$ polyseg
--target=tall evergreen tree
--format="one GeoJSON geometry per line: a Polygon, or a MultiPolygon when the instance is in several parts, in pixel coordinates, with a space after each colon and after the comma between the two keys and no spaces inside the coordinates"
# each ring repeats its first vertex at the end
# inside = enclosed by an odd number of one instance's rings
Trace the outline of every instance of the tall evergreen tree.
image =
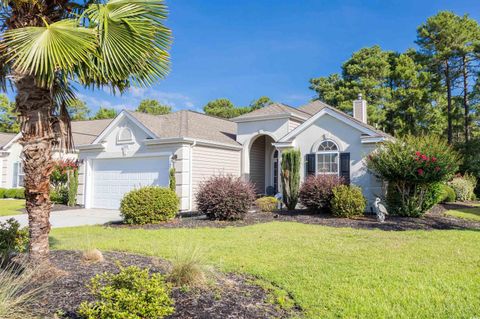
{"type": "Polygon", "coordinates": [[[458,36],[464,31],[460,30],[463,28],[462,18],[449,11],[443,11],[431,17],[417,29],[417,43],[425,54],[428,56],[433,70],[437,70],[445,85],[447,104],[447,141],[451,144],[453,140],[453,115],[454,111],[453,98],[453,92],[455,84],[460,75],[460,63],[458,59],[458,48],[462,46],[462,37],[458,36]]]}

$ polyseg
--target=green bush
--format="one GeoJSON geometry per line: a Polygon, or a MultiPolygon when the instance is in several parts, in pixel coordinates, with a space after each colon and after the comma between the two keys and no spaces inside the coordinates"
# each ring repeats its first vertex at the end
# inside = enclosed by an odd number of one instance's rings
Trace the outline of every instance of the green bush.
{"type": "Polygon", "coordinates": [[[366,201],[364,197],[360,188],[356,186],[340,185],[333,188],[333,196],[330,203],[331,211],[334,216],[340,217],[344,217],[348,218],[356,216],[363,215],[365,211],[366,205],[366,201]]]}
{"type": "Polygon", "coordinates": [[[149,186],[134,190],[125,195],[121,202],[120,211],[125,223],[130,224],[139,224],[156,223],[166,221],[174,217],[179,209],[179,200],[175,193],[171,189],[153,186],[149,186]]]}
{"type": "Polygon", "coordinates": [[[5,222],[0,222],[0,256],[3,260],[13,253],[22,252],[26,250],[29,240],[28,227],[21,228],[20,224],[13,217],[5,222]]]}
{"type": "Polygon", "coordinates": [[[17,192],[17,190],[13,188],[6,190],[4,195],[6,199],[7,198],[12,199],[16,198],[17,192]]]}
{"type": "Polygon", "coordinates": [[[367,167],[377,176],[388,182],[390,190],[387,194],[387,204],[389,211],[401,216],[414,216],[419,217],[429,209],[437,194],[431,194],[433,185],[449,180],[458,169],[459,155],[444,141],[436,137],[416,137],[411,136],[388,141],[367,157],[367,167]]]}
{"type": "Polygon", "coordinates": [[[88,287],[91,293],[96,300],[92,302],[83,302],[80,306],[78,312],[81,317],[87,319],[158,319],[163,318],[174,313],[174,301],[169,297],[171,289],[165,282],[163,276],[157,273],[150,275],[148,269],[141,269],[135,266],[129,266],[131,267],[121,268],[119,274],[106,273],[93,277],[88,287]]]}
{"type": "Polygon", "coordinates": [[[256,202],[255,202],[259,209],[263,212],[271,212],[277,209],[278,202],[280,202],[274,197],[269,196],[265,197],[262,197],[256,200],[256,202]]]}
{"type": "Polygon", "coordinates": [[[442,203],[451,202],[455,202],[456,198],[456,194],[454,189],[448,185],[446,184],[441,184],[441,189],[440,202],[442,203]]]}
{"type": "Polygon", "coordinates": [[[436,183],[428,185],[413,185],[409,188],[404,185],[400,185],[397,183],[391,182],[388,186],[386,201],[388,212],[393,215],[408,217],[419,217],[435,205],[441,201],[442,190],[440,184],[441,183],[436,183]]]}
{"type": "Polygon", "coordinates": [[[60,186],[55,189],[56,188],[52,188],[50,192],[50,199],[53,203],[67,205],[69,192],[68,188],[64,186],[60,186]]]}
{"type": "Polygon", "coordinates": [[[474,192],[476,184],[468,177],[465,177],[460,176],[453,178],[449,183],[449,184],[453,189],[456,195],[456,199],[459,201],[468,201],[474,199],[474,192]]]}
{"type": "Polygon", "coordinates": [[[5,194],[6,190],[5,188],[0,188],[0,199],[3,198],[5,198],[5,194]]]}
{"type": "Polygon", "coordinates": [[[78,179],[78,169],[74,169],[76,170],[71,170],[68,172],[69,180],[68,178],[67,198],[67,202],[66,204],[71,207],[75,206],[77,203],[77,195],[79,182],[78,179]]]}
{"type": "Polygon", "coordinates": [[[300,181],[300,161],[301,155],[300,150],[293,149],[282,152],[281,171],[282,190],[283,196],[283,201],[288,209],[291,210],[295,209],[298,202],[299,195],[300,181]]]}
{"type": "Polygon", "coordinates": [[[25,189],[23,188],[16,188],[15,191],[16,191],[15,194],[15,198],[18,199],[25,199],[25,189]]]}

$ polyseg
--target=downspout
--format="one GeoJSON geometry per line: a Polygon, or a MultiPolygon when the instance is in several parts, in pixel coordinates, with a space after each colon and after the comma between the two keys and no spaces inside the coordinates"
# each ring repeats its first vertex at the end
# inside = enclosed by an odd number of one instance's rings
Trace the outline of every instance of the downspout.
{"type": "Polygon", "coordinates": [[[189,211],[192,211],[193,209],[193,174],[192,169],[193,171],[193,148],[196,146],[197,142],[196,140],[193,140],[193,142],[190,146],[189,157],[189,211]]]}

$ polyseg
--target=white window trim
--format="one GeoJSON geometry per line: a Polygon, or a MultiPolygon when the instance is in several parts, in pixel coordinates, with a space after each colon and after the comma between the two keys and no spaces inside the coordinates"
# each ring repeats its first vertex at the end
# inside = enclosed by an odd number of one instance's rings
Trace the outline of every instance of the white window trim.
{"type": "MultiPolygon", "coordinates": [[[[17,165],[16,176],[14,177],[15,179],[15,188],[20,188],[25,186],[20,184],[20,177],[23,176],[23,180],[24,181],[25,176],[25,173],[22,168],[23,164],[20,160],[19,162],[15,162],[14,165],[17,165]],[[19,172],[22,171],[22,173],[19,172]]],[[[25,183],[23,182],[23,184],[25,183]]],[[[15,172],[15,169],[14,170],[15,172]]]]}
{"type": "Polygon", "coordinates": [[[328,175],[335,175],[340,176],[340,166],[339,168],[340,162],[340,151],[337,143],[330,139],[326,139],[321,142],[318,147],[316,152],[315,153],[316,158],[315,159],[315,175],[323,174],[328,175]],[[337,154],[336,158],[337,172],[319,172],[318,169],[319,159],[318,161],[319,155],[326,155],[328,154],[337,154]],[[334,144],[338,150],[334,151],[318,151],[318,149],[324,142],[330,142],[334,144]]]}
{"type": "Polygon", "coordinates": [[[133,132],[130,128],[126,127],[123,127],[119,129],[116,140],[117,144],[133,144],[134,142],[134,137],[133,132]],[[130,138],[128,139],[122,139],[121,136],[124,132],[124,131],[128,131],[130,134],[130,138]]]}

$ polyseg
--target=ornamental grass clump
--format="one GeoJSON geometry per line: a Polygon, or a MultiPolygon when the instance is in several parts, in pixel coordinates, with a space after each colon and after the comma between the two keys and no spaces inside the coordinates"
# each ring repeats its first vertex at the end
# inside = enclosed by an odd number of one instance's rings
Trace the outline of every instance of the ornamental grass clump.
{"type": "Polygon", "coordinates": [[[196,196],[196,201],[198,210],[206,215],[209,219],[218,220],[236,220],[243,219],[253,204],[255,199],[255,192],[252,184],[237,177],[229,176],[215,176],[201,183],[196,196]]]}
{"type": "Polygon", "coordinates": [[[448,181],[458,169],[459,155],[445,142],[437,137],[429,136],[417,137],[409,136],[404,138],[387,141],[379,148],[367,157],[367,167],[377,176],[388,182],[387,207],[390,213],[395,215],[417,217],[421,216],[429,209],[431,198],[440,198],[436,194],[432,194],[434,188],[438,189],[438,183],[448,181]]]}

